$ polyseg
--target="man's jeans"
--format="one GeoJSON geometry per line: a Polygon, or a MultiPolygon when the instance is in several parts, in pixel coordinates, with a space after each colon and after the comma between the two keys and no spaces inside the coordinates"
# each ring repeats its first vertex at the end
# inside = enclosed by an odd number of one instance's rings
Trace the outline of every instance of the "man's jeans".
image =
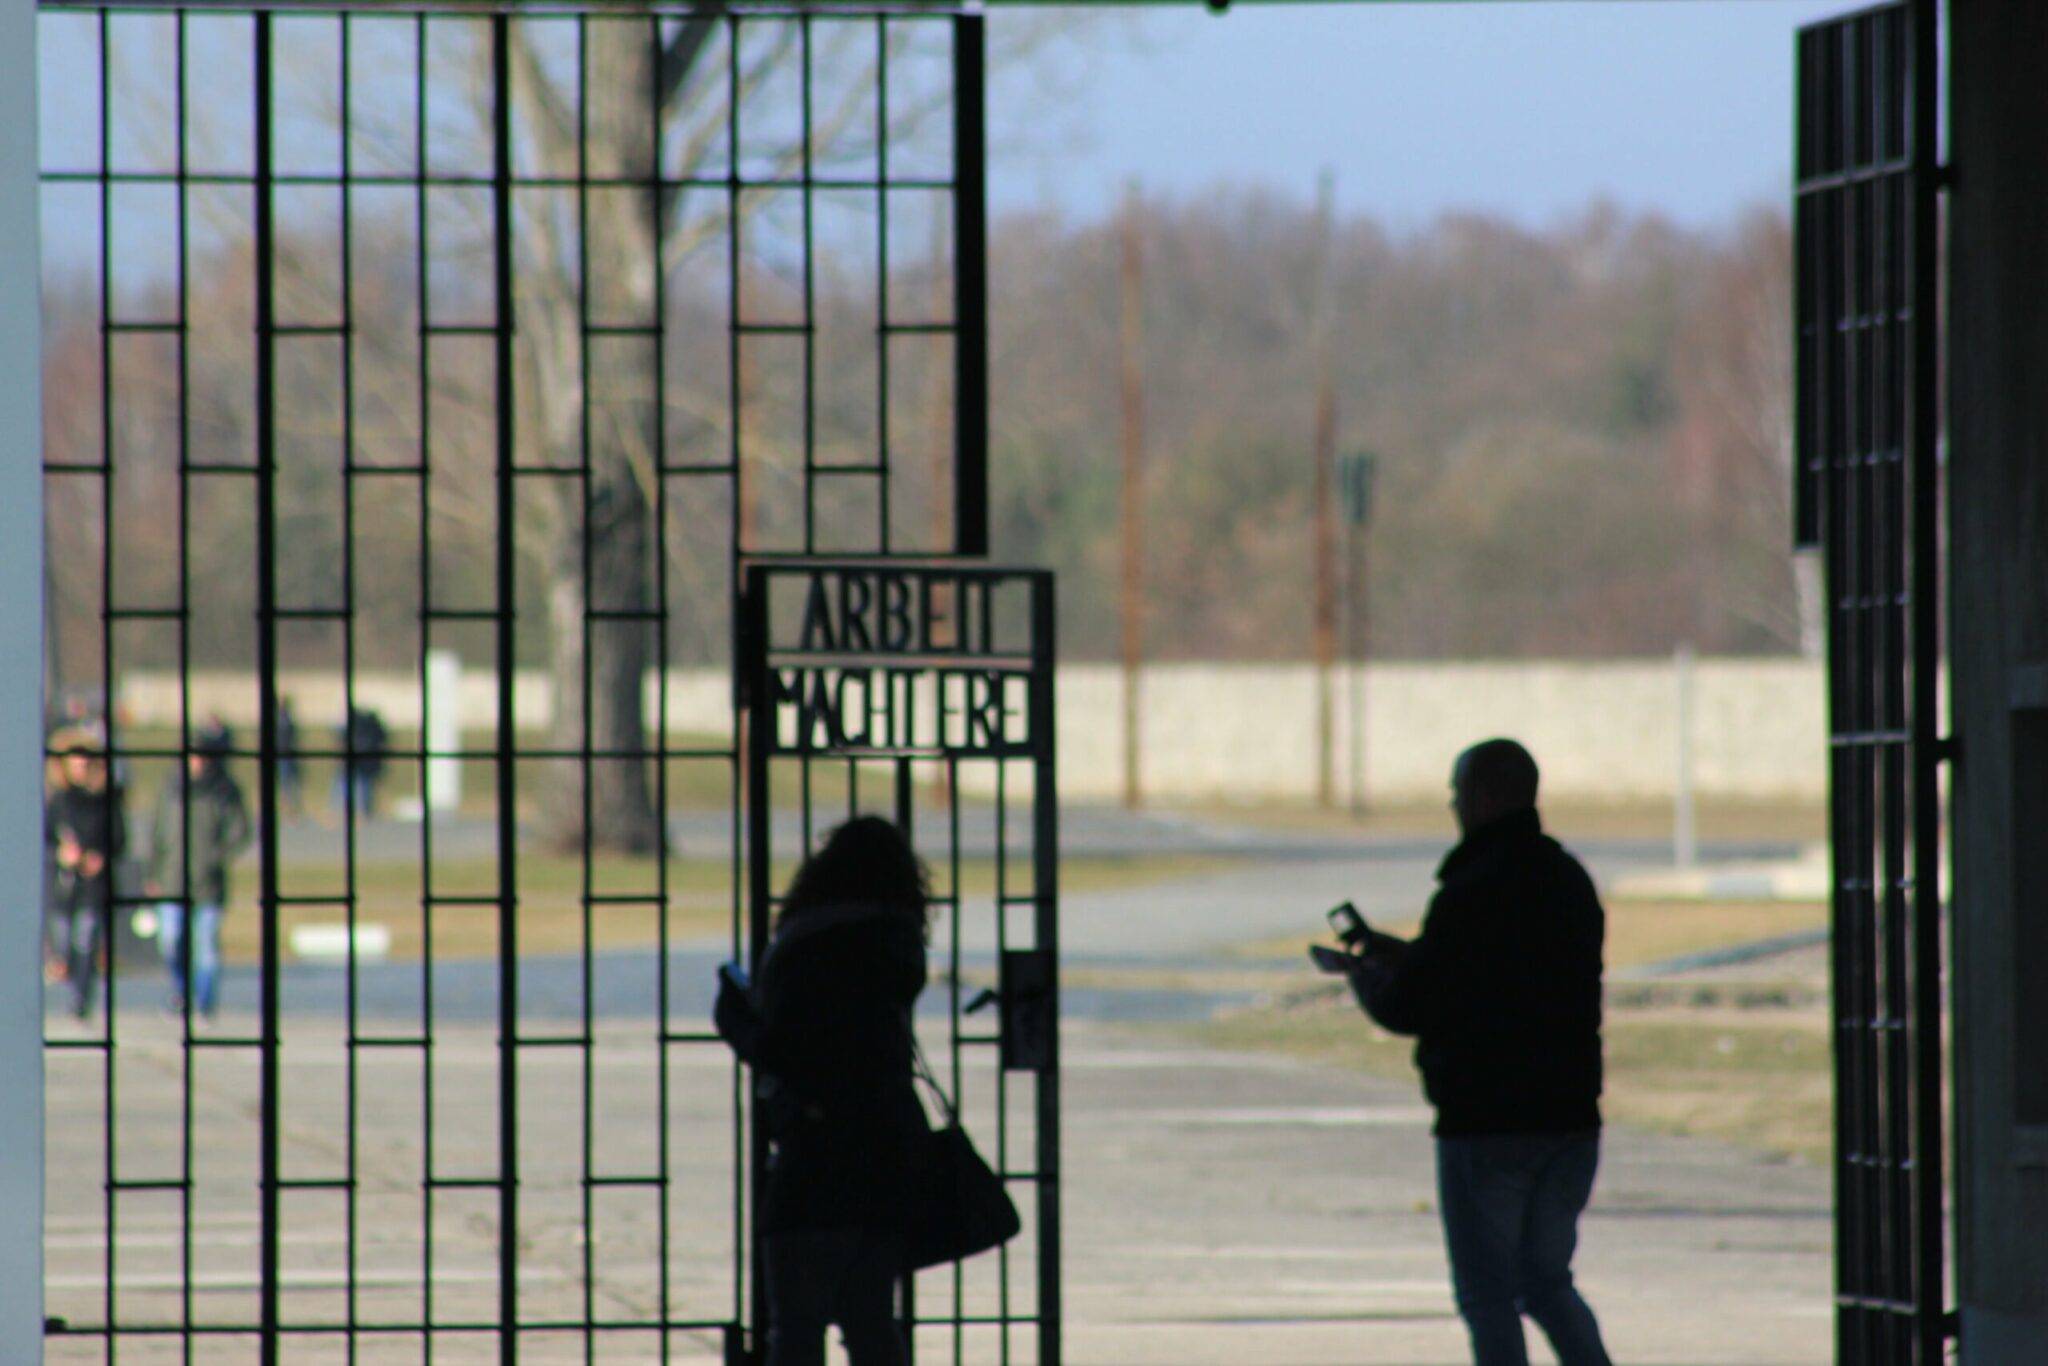
{"type": "Polygon", "coordinates": [[[52,920],[52,936],[57,952],[66,965],[72,1013],[82,1019],[90,1015],[94,1003],[99,963],[103,897],[81,897],[74,909],[59,912],[52,920]]]}
{"type": "Polygon", "coordinates": [[[223,909],[220,905],[195,904],[193,908],[193,932],[189,948],[192,985],[188,992],[185,978],[184,906],[176,900],[159,903],[159,943],[170,977],[175,1000],[181,1003],[189,999],[200,1013],[211,1017],[217,1004],[217,986],[220,963],[220,927],[223,909]]]}
{"type": "Polygon", "coordinates": [[[1437,1139],[1438,1191],[1456,1302],[1471,1337],[1475,1366],[1527,1366],[1521,1315],[1525,1313],[1541,1327],[1563,1366],[1609,1366],[1594,1315],[1574,1287],[1569,1265],[1576,1245],[1576,1221],[1590,1198],[1598,1159],[1598,1131],[1574,1134],[1495,1135],[1437,1139]]]}

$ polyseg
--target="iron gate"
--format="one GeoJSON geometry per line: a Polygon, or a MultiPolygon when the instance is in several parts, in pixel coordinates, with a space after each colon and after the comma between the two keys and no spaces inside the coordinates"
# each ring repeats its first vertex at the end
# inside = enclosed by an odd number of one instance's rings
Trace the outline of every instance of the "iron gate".
{"type": "MultiPolygon", "coordinates": [[[[750,963],[765,949],[785,866],[813,848],[825,832],[812,813],[827,797],[837,812],[885,814],[908,832],[933,873],[933,954],[943,1010],[930,1056],[942,1083],[1025,1211],[1025,1235],[988,1256],[905,1286],[906,1322],[943,1331],[950,1360],[1060,1362],[1057,929],[1057,839],[1053,715],[1054,601],[1051,573],[939,562],[801,559],[748,565],[740,618],[741,700],[748,718],[750,963]],[[795,788],[796,812],[778,822],[776,796],[795,788]],[[986,1025],[968,1018],[994,1007],[986,1025]]],[[[766,1139],[755,1126],[754,1170],[765,1170],[766,1139]]]]}
{"type": "MultiPolygon", "coordinates": [[[[729,673],[744,555],[976,555],[986,548],[982,21],[935,5],[844,9],[706,4],[41,3],[51,697],[76,709],[130,806],[131,851],[151,843],[150,795],[220,721],[260,833],[223,918],[229,956],[218,1019],[185,1002],[167,1013],[154,975],[111,972],[91,1019],[49,1024],[49,1352],[53,1360],[745,1359],[749,1351],[748,1119],[741,1076],[707,1025],[713,964],[743,951],[766,911],[746,864],[747,832],[812,821],[809,785],[786,815],[755,785],[729,673]],[[335,815],[309,810],[335,778],[335,815]]],[[[976,1324],[1057,1323],[1056,1291],[1018,1309],[1006,1270],[996,1311],[955,1296],[956,1343],[976,1324]]],[[[145,928],[163,902],[190,909],[191,885],[150,886],[137,859],[112,912],[145,928]]],[[[1056,1272],[1056,1224],[1040,1222],[1039,1275],[1056,1272]]]]}
{"type": "Polygon", "coordinates": [[[1837,1359],[1843,1362],[1937,1363],[1947,1334],[1943,1217],[1942,964],[1938,764],[1938,538],[1936,21],[1933,1],[1891,4],[1802,30],[1798,43],[1796,539],[1823,552],[1828,619],[1835,1130],[1837,1359]]]}

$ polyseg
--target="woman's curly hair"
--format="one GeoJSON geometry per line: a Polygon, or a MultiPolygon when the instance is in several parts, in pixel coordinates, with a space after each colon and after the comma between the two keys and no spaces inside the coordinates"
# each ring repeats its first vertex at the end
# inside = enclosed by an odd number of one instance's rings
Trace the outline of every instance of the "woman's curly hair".
{"type": "Polygon", "coordinates": [[[823,843],[798,869],[783,900],[781,914],[787,919],[824,906],[858,902],[883,904],[923,921],[927,914],[930,894],[927,870],[899,828],[891,821],[867,814],[849,819],[830,832],[823,843]]]}

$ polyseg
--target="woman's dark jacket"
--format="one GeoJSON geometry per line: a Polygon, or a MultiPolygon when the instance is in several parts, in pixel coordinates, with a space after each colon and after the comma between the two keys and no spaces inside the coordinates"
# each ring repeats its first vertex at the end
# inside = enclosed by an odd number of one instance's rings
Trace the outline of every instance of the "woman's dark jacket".
{"type": "Polygon", "coordinates": [[[1442,1137],[1591,1130],[1600,1126],[1603,911],[1590,878],[1577,860],[1541,829],[1536,812],[1527,809],[1476,829],[1447,856],[1438,870],[1439,884],[1416,941],[1392,952],[1385,972],[1363,971],[1354,978],[1362,1005],[1384,1028],[1418,1037],[1415,1058],[1442,1137]]]}
{"type": "Polygon", "coordinates": [[[823,906],[787,919],[777,929],[750,994],[722,993],[718,1014],[719,1030],[755,1071],[774,1146],[761,1233],[900,1226],[904,1220],[916,1152],[929,1126],[914,1090],[909,1026],[911,1007],[925,984],[927,969],[922,920],[914,915],[876,905],[823,906]]]}
{"type": "Polygon", "coordinates": [[[253,832],[242,791],[225,769],[216,763],[195,780],[182,770],[165,781],[152,824],[149,875],[164,897],[175,899],[188,896],[194,905],[224,906],[227,899],[227,872],[230,863],[248,846],[253,832]]]}

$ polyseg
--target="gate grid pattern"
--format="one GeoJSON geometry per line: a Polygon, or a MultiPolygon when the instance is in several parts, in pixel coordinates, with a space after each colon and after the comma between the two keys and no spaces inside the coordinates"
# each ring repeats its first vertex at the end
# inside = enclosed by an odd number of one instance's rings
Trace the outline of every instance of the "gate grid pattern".
{"type": "MultiPolygon", "coordinates": [[[[747,953],[767,912],[746,851],[786,816],[777,876],[838,809],[875,809],[854,777],[782,788],[794,808],[749,812],[747,730],[737,705],[723,735],[672,730],[673,666],[731,663],[743,567],[754,556],[976,556],[986,551],[982,21],[931,5],[832,10],[715,4],[40,3],[51,695],[91,712],[127,818],[130,871],[116,882],[112,965],[93,1016],[49,1023],[49,1359],[118,1361],[754,1359],[761,1345],[748,1210],[760,1160],[743,1077],[706,1023],[714,963],[747,953]],[[219,1018],[164,1005],[145,937],[156,907],[194,892],[146,881],[150,796],[224,720],[258,833],[225,915],[230,961],[219,1018]],[[402,821],[362,811],[345,777],[374,756],[402,821]],[[371,710],[389,726],[381,743],[345,719],[371,710]],[[334,817],[301,809],[335,777],[334,817]]],[[[949,1327],[952,1356],[1010,1356],[1015,1323],[1057,1320],[1056,1297],[1013,1306],[1009,1263],[993,1284],[933,1275],[916,1320],[949,1327]]],[[[955,781],[877,797],[886,813],[939,803],[938,830],[976,819],[955,781]]],[[[956,960],[941,1051],[961,1087],[964,1035],[956,960]]],[[[968,905],[955,842],[948,846],[949,935],[968,905]]],[[[1006,859],[1003,821],[975,858],[1006,859]]]]}
{"type": "Polygon", "coordinates": [[[1947,1325],[1943,1228],[1942,919],[1939,879],[1938,556],[1936,213],[1937,182],[1935,5],[1898,2],[1802,30],[1798,44],[1796,538],[1822,551],[1828,620],[1835,1127],[1837,1360],[1846,1363],[1935,1363],[1943,1359],[1947,1325]]]}
{"type": "MultiPolygon", "coordinates": [[[[950,562],[806,558],[750,560],[741,597],[739,682],[749,728],[750,954],[757,959],[768,943],[778,867],[815,841],[812,814],[826,792],[845,814],[866,810],[892,817],[925,853],[932,873],[934,989],[925,996],[923,1033],[946,1021],[930,1052],[941,1082],[1010,1190],[1025,1224],[1020,1236],[986,1256],[906,1287],[905,1316],[912,1330],[935,1329],[946,1360],[1061,1362],[1058,1021],[1058,837],[1053,680],[1055,611],[1053,573],[950,562]],[[939,794],[938,809],[920,819],[920,794],[939,794]],[[797,819],[774,818],[791,793],[797,819]]],[[[756,1124],[754,1162],[765,1166],[767,1141],[756,1124]]]]}

